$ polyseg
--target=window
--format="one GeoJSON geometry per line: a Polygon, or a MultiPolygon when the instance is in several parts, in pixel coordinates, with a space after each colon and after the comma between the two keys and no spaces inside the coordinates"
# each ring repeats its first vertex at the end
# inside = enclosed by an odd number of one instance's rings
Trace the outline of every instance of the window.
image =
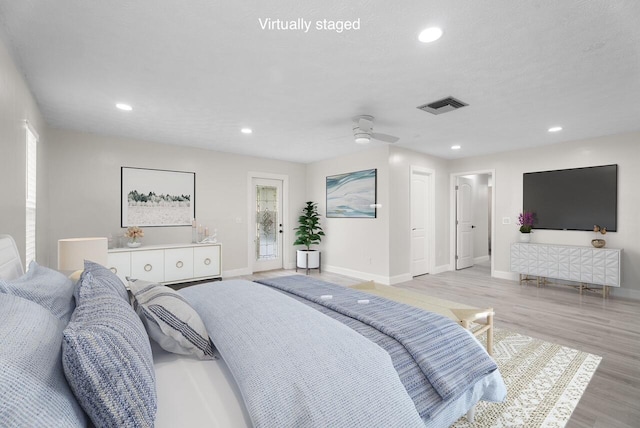
{"type": "Polygon", "coordinates": [[[30,262],[36,258],[36,189],[37,155],[37,135],[27,123],[26,130],[26,220],[25,261],[27,268],[30,262]]]}

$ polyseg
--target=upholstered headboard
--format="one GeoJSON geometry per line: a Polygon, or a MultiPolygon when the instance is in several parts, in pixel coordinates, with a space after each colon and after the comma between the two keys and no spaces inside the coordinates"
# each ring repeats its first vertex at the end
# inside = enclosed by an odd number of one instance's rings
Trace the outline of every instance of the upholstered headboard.
{"type": "Polygon", "coordinates": [[[20,256],[15,242],[10,235],[0,235],[0,279],[9,280],[20,277],[24,272],[20,256]]]}

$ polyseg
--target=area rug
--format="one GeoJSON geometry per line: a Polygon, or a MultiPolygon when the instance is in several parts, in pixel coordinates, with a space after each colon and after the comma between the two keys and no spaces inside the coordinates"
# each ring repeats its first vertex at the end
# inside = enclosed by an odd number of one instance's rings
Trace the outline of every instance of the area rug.
{"type": "Polygon", "coordinates": [[[494,329],[494,357],[503,376],[508,392],[506,401],[502,403],[490,403],[482,401],[476,407],[475,423],[471,424],[463,417],[452,426],[457,428],[514,427],[564,427],[571,415],[601,361],[601,357],[506,330],[494,329]]]}

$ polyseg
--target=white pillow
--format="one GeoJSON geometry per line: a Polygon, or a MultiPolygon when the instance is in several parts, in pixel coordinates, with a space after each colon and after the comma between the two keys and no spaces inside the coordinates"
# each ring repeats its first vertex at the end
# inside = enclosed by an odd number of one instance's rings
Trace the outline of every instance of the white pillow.
{"type": "Polygon", "coordinates": [[[202,359],[210,359],[214,357],[212,344],[209,335],[203,322],[198,314],[179,293],[168,287],[155,283],[128,278],[128,288],[133,296],[133,307],[142,320],[147,330],[148,335],[156,341],[163,349],[177,354],[192,355],[202,359]]]}

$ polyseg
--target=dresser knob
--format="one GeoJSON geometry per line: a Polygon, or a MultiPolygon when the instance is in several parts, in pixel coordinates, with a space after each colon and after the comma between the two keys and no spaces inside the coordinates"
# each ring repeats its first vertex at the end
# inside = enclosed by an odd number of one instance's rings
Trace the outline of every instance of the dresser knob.
{"type": "Polygon", "coordinates": [[[152,270],[152,266],[151,264],[147,264],[144,266],[144,270],[147,272],[150,272],[152,270]]]}
{"type": "Polygon", "coordinates": [[[206,265],[210,265],[211,264],[211,260],[210,258],[206,258],[204,261],[205,266],[206,265]]]}
{"type": "Polygon", "coordinates": [[[183,263],[182,261],[178,261],[176,264],[177,269],[178,268],[182,268],[183,267],[183,263]]]}
{"type": "Polygon", "coordinates": [[[116,269],[118,268],[112,267],[109,269],[115,274],[117,274],[118,270],[116,269]]]}

